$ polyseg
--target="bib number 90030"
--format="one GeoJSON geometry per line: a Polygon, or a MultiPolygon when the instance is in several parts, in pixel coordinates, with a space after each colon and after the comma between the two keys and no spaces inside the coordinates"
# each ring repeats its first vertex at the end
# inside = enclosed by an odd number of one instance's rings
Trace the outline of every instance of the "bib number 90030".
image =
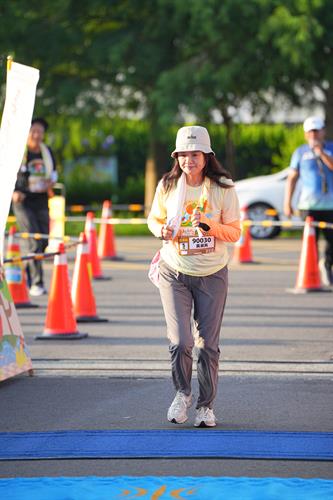
{"type": "Polygon", "coordinates": [[[180,255],[191,255],[209,253],[213,252],[215,249],[215,236],[199,236],[189,237],[183,236],[178,239],[178,247],[180,255]]]}

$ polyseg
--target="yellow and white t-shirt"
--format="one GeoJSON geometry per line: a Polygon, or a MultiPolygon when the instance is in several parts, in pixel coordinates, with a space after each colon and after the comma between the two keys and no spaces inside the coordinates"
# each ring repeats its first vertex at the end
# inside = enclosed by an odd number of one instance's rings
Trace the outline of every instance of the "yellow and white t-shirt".
{"type": "MultiPolygon", "coordinates": [[[[182,273],[194,276],[206,276],[214,273],[225,267],[228,261],[228,253],[225,241],[237,241],[240,235],[239,222],[240,216],[238,199],[234,187],[223,188],[206,178],[206,192],[208,196],[203,196],[203,186],[193,187],[187,185],[185,198],[183,206],[181,226],[175,240],[164,241],[161,251],[161,257],[170,267],[182,273]],[[193,255],[180,255],[178,239],[187,234],[192,226],[191,219],[192,212],[198,207],[202,214],[201,220],[209,225],[212,229],[205,234],[215,237],[215,250],[211,252],[193,255]],[[228,238],[226,229],[231,229],[233,236],[228,238]],[[233,226],[228,228],[229,223],[233,226]]],[[[166,193],[161,181],[157,187],[152,207],[148,219],[148,227],[155,236],[160,237],[162,227],[167,221],[168,208],[176,203],[175,196],[176,188],[166,193]]],[[[221,178],[224,183],[234,185],[229,179],[221,178]]]]}

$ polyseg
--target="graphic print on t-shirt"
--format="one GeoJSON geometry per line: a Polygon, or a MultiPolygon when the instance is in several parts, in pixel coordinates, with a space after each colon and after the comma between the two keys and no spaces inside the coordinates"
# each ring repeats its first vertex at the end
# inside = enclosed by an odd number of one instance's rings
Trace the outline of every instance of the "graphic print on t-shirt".
{"type": "Polygon", "coordinates": [[[29,178],[29,188],[30,192],[37,193],[41,193],[47,191],[48,185],[48,180],[46,168],[42,158],[32,159],[28,164],[29,178]]]}
{"type": "Polygon", "coordinates": [[[205,214],[206,217],[210,218],[210,214],[207,210],[211,209],[208,204],[208,200],[206,199],[200,199],[199,201],[197,200],[190,200],[185,202],[185,206],[183,212],[181,223],[182,228],[183,227],[192,227],[191,217],[197,208],[198,209],[199,209],[201,213],[205,214]]]}
{"type": "Polygon", "coordinates": [[[196,209],[198,210],[208,218],[210,218],[211,214],[207,199],[201,196],[199,200],[189,200],[185,201],[181,223],[181,227],[178,236],[178,250],[179,254],[184,256],[189,255],[201,254],[214,252],[215,248],[215,238],[212,236],[205,236],[195,228],[192,225],[191,218],[196,209]]]}

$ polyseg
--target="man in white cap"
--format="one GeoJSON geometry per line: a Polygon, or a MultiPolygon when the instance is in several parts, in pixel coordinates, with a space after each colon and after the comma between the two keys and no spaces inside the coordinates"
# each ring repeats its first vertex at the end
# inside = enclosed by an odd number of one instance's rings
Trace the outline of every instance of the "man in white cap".
{"type": "MultiPolygon", "coordinates": [[[[315,221],[321,221],[333,223],[333,143],[325,141],[325,124],[321,117],[314,116],[310,116],[304,122],[303,126],[306,143],[296,149],[292,156],[290,166],[290,171],[287,180],[285,193],[284,210],[286,216],[289,217],[293,214],[292,204],[291,203],[297,180],[300,179],[301,183],[301,191],[298,203],[298,208],[303,218],[309,215],[313,217],[315,221]]],[[[332,265],[333,267],[333,230],[325,228],[323,232],[326,241],[325,258],[320,263],[323,284],[328,286],[333,284],[332,265]]],[[[319,235],[319,228],[316,228],[316,234],[317,240],[319,235]]]]}

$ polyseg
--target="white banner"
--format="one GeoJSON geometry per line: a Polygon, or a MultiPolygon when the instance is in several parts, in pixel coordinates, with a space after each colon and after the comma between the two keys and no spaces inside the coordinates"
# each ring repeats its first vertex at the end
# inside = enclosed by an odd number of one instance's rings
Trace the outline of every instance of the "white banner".
{"type": "Polygon", "coordinates": [[[4,238],[6,222],[10,207],[11,199],[17,177],[17,173],[20,167],[24,153],[31,124],[35,100],[36,88],[39,78],[39,70],[31,67],[12,62],[10,67],[7,71],[6,98],[1,124],[0,137],[0,250],[0,264],[3,259],[4,238]]]}

